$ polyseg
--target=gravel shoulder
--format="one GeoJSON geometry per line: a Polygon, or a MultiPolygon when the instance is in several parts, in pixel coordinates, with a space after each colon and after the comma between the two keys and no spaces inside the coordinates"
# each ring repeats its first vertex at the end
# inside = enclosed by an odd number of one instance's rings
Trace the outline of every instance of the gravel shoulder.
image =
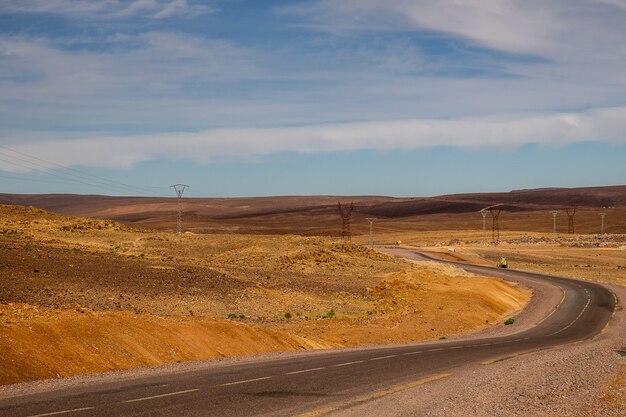
{"type": "Polygon", "coordinates": [[[451,376],[331,414],[336,417],[367,416],[483,416],[487,417],[512,416],[586,416],[619,417],[626,415],[625,369],[626,363],[617,352],[626,345],[626,312],[622,304],[626,297],[626,287],[607,285],[616,294],[619,303],[612,320],[604,331],[593,339],[505,359],[484,365],[469,365],[454,371],[451,376]]]}

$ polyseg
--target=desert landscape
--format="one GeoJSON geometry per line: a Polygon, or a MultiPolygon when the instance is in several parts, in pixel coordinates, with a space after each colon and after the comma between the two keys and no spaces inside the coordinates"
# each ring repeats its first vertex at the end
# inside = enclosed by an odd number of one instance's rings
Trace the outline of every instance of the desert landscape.
{"type": "Polygon", "coordinates": [[[62,216],[38,209],[15,206],[1,206],[3,287],[0,294],[2,327],[2,383],[196,359],[273,351],[405,342],[441,338],[498,324],[521,309],[530,297],[529,292],[499,280],[476,277],[457,268],[430,263],[408,263],[341,239],[287,235],[203,235],[170,233],[132,229],[112,221],[62,216]]]}
{"type": "MultiPolygon", "coordinates": [[[[176,200],[146,203],[145,199],[80,196],[2,196],[0,208],[0,263],[2,283],[0,290],[0,352],[3,359],[0,382],[4,384],[205,359],[275,352],[404,343],[462,337],[478,331],[504,326],[505,320],[515,318],[533,298],[532,289],[496,278],[472,274],[452,265],[402,259],[382,253],[378,248],[392,247],[418,250],[435,258],[491,266],[504,255],[512,268],[626,286],[626,235],[622,233],[626,207],[577,207],[577,224],[580,234],[551,233],[552,217],[549,210],[568,205],[574,201],[533,203],[532,209],[508,206],[501,216],[499,242],[493,243],[490,221],[482,231],[482,216],[473,209],[490,205],[503,196],[469,196],[428,199],[342,198],[359,202],[352,224],[352,239],[341,238],[341,224],[336,197],[263,199],[184,202],[185,234],[174,233],[176,200]],[[594,233],[600,210],[608,211],[605,234],[594,233]],[[366,217],[377,216],[371,237],[366,217]],[[35,204],[44,209],[16,204],[35,204]],[[472,199],[480,202],[466,207],[472,199]],[[445,207],[436,206],[447,199],[445,207]]],[[[607,376],[600,400],[601,407],[622,408],[626,363],[607,376]]],[[[612,188],[569,192],[592,195],[591,204],[609,201],[622,204],[612,188]]],[[[522,192],[545,196],[548,191],[522,192]]]]}

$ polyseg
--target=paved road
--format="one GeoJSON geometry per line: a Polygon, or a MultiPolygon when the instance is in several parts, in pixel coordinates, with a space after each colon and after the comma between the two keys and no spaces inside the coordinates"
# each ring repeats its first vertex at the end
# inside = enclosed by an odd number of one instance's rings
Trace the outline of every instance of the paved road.
{"type": "MultiPolygon", "coordinates": [[[[563,301],[553,313],[537,326],[512,336],[364,349],[336,350],[292,356],[288,358],[219,366],[208,369],[153,376],[118,382],[94,383],[87,386],[0,400],[0,416],[22,417],[31,416],[218,416],[293,416],[310,417],[319,416],[395,392],[414,387],[459,371],[462,365],[487,361],[537,349],[546,348],[592,337],[602,330],[610,319],[615,305],[615,295],[599,284],[510,270],[504,271],[486,267],[463,265],[465,269],[481,274],[511,277],[517,280],[544,280],[561,287],[565,295],[563,301]]],[[[400,255],[414,257],[420,256],[401,250],[400,255]]]]}

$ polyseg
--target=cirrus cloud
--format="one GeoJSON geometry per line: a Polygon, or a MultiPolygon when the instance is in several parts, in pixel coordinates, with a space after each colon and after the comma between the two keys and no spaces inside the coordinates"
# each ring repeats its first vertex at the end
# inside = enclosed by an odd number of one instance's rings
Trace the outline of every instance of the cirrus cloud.
{"type": "Polygon", "coordinates": [[[159,19],[166,18],[176,15],[199,15],[213,13],[214,9],[210,6],[194,3],[190,3],[186,0],[53,0],[21,0],[17,1],[4,2],[0,4],[0,13],[47,13],[70,17],[77,17],[101,20],[106,19],[124,19],[138,16],[159,19]]]}
{"type": "MultiPolygon", "coordinates": [[[[626,143],[626,106],[591,110],[580,113],[563,113],[548,115],[522,115],[474,118],[385,121],[282,128],[212,129],[196,132],[178,132],[144,135],[93,137],[73,140],[55,139],[42,140],[33,138],[7,145],[12,149],[66,166],[86,165],[118,168],[129,167],[137,163],[166,157],[193,161],[201,163],[213,162],[225,157],[252,158],[282,152],[329,152],[362,150],[409,150],[442,146],[466,148],[483,148],[492,147],[509,149],[530,143],[538,143],[550,146],[563,146],[579,142],[598,141],[626,143]]],[[[28,171],[29,167],[0,162],[0,171],[28,171]]]]}

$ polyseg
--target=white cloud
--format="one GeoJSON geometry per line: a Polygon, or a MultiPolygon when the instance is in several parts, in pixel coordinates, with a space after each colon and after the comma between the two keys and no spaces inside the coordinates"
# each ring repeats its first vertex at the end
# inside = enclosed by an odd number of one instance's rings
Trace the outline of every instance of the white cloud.
{"type": "MultiPolygon", "coordinates": [[[[583,141],[601,141],[626,144],[626,106],[593,110],[582,113],[563,113],[547,115],[522,115],[503,117],[389,121],[297,127],[249,129],[212,129],[195,133],[179,132],[119,137],[111,136],[69,140],[55,139],[19,142],[6,144],[12,149],[49,160],[65,166],[80,165],[114,167],[127,167],[140,162],[164,157],[207,163],[227,156],[245,158],[262,156],[280,152],[319,152],[350,151],[363,149],[380,150],[408,150],[441,146],[480,148],[510,149],[528,143],[538,143],[550,146],[562,146],[583,141]]],[[[0,170],[19,171],[24,169],[0,161],[0,170]]]]}
{"type": "Polygon", "coordinates": [[[480,0],[388,0],[383,2],[376,0],[318,0],[312,3],[302,3],[278,8],[279,13],[304,16],[312,27],[336,33],[357,30],[370,30],[374,28],[389,30],[428,30],[460,37],[486,47],[514,53],[538,54],[550,57],[558,57],[583,49],[594,52],[591,46],[608,52],[612,46],[622,45],[626,31],[626,27],[623,23],[626,16],[623,12],[607,5],[626,10],[626,3],[622,0],[480,0]]]}
{"type": "MultiPolygon", "coordinates": [[[[284,151],[306,152],[362,149],[405,149],[436,144],[455,146],[477,146],[501,143],[568,143],[581,140],[622,140],[620,130],[609,126],[625,127],[608,116],[615,110],[622,116],[626,89],[626,34],[619,0],[518,1],[490,0],[484,2],[400,0],[326,0],[282,9],[283,13],[304,15],[308,21],[334,32],[365,29],[424,29],[451,34],[491,48],[542,55],[546,60],[512,59],[495,54],[430,54],[422,48],[419,35],[368,37],[367,41],[320,35],[316,45],[285,42],[264,49],[263,42],[247,42],[252,47],[241,47],[233,42],[175,33],[155,32],[111,35],[107,38],[82,39],[37,38],[14,35],[0,36],[0,143],[26,146],[36,152],[39,145],[64,163],[126,165],[168,154],[203,161],[224,155],[249,156],[284,151]],[[182,132],[121,137],[81,132],[182,132]],[[583,113],[559,113],[588,108],[606,108],[583,113]],[[115,148],[124,150],[122,158],[110,152],[115,148]],[[252,127],[248,129],[216,129],[229,126],[252,127]],[[537,116],[503,117],[531,112],[537,116]],[[174,146],[184,140],[186,153],[174,146]],[[476,68],[480,76],[463,76],[476,68]],[[278,128],[274,126],[305,126],[300,128],[278,128]],[[61,145],[73,152],[58,152],[61,145]],[[601,124],[602,118],[609,118],[611,123],[601,124]],[[370,120],[376,122],[336,124],[370,120]]],[[[71,16],[102,17],[147,16],[155,19],[193,11],[198,4],[189,0],[81,1],[26,1],[0,2],[0,10],[46,11],[71,16]]]]}
{"type": "Polygon", "coordinates": [[[177,92],[188,83],[200,83],[204,80],[229,80],[246,78],[255,72],[255,53],[222,40],[208,40],[176,33],[151,32],[133,36],[123,36],[119,47],[106,51],[93,51],[82,48],[77,50],[62,49],[49,40],[8,37],[0,37],[0,101],[27,100],[41,102],[53,101],[66,103],[73,98],[94,99],[113,97],[120,99],[128,95],[135,97],[167,92],[177,92]]]}
{"type": "Polygon", "coordinates": [[[610,5],[614,6],[618,8],[625,9],[626,11],[626,0],[594,0],[598,3],[601,3],[610,5]]]}
{"type": "Polygon", "coordinates": [[[0,13],[14,12],[27,13],[48,13],[71,17],[78,17],[94,19],[120,19],[132,17],[165,18],[175,15],[199,15],[213,13],[214,9],[206,5],[193,3],[189,4],[188,0],[18,0],[16,1],[7,1],[0,3],[0,13]]]}

